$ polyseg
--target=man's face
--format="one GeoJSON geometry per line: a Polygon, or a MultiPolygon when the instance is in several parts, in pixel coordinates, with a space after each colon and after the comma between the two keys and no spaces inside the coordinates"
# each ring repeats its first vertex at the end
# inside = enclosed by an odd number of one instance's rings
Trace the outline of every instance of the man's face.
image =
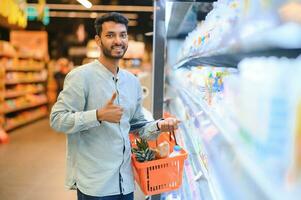
{"type": "Polygon", "coordinates": [[[100,33],[100,37],[96,35],[96,40],[102,51],[103,55],[109,58],[114,59],[121,59],[125,53],[127,49],[128,45],[128,39],[126,27],[125,25],[117,23],[110,21],[102,23],[102,32],[100,33]]]}

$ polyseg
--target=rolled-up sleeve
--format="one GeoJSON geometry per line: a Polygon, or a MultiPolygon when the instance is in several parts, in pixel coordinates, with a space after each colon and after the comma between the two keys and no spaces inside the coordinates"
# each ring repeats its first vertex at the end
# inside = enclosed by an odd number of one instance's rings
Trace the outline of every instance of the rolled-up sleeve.
{"type": "Polygon", "coordinates": [[[60,94],[57,101],[52,108],[50,115],[50,123],[51,127],[57,131],[62,132],[69,134],[75,133],[81,131],[87,130],[94,127],[100,126],[99,122],[96,115],[96,109],[94,110],[84,111],[86,101],[86,97],[84,85],[84,78],[79,74],[77,70],[73,70],[65,78],[63,91],[60,94]]]}

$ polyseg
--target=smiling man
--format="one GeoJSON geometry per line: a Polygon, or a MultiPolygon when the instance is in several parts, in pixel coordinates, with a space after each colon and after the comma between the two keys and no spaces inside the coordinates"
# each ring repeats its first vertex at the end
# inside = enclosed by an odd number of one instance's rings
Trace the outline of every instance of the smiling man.
{"type": "Polygon", "coordinates": [[[67,171],[66,184],[69,189],[77,189],[78,200],[133,200],[134,180],[131,165],[131,148],[128,133],[135,130],[142,137],[149,139],[155,139],[161,131],[177,130],[178,120],[173,118],[169,118],[162,120],[147,122],[142,112],[142,108],[141,104],[142,96],[141,87],[136,77],[130,73],[118,67],[119,61],[126,52],[128,45],[127,25],[129,20],[119,13],[109,13],[95,20],[96,35],[95,39],[100,48],[101,52],[99,59],[91,63],[79,67],[71,71],[67,76],[64,83],[64,87],[51,111],[50,120],[50,124],[55,130],[66,133],[67,137],[67,171]]]}

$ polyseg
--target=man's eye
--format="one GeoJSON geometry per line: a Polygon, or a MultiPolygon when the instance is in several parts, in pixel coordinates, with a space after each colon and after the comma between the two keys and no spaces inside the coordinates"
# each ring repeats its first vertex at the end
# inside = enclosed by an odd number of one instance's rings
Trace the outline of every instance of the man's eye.
{"type": "Polygon", "coordinates": [[[121,38],[126,38],[127,36],[127,34],[123,34],[122,33],[121,38]]]}
{"type": "Polygon", "coordinates": [[[113,38],[113,34],[110,34],[106,35],[106,37],[111,38],[113,38]]]}

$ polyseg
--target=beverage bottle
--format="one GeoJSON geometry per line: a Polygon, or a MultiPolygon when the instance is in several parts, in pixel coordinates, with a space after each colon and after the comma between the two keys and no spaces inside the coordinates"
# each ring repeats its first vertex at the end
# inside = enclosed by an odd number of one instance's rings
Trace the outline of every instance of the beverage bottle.
{"type": "Polygon", "coordinates": [[[174,157],[181,154],[181,149],[182,149],[179,145],[175,145],[173,149],[173,152],[168,156],[170,157],[174,157]]]}
{"type": "Polygon", "coordinates": [[[181,200],[181,197],[178,190],[176,190],[174,191],[168,192],[165,198],[165,200],[181,200]]]}
{"type": "MultiPolygon", "coordinates": [[[[180,200],[181,198],[180,194],[178,189],[176,190],[174,190],[167,193],[166,198],[165,200],[180,200]]],[[[182,149],[179,145],[175,145],[173,148],[173,152],[170,153],[169,157],[175,157],[181,154],[181,149],[182,149]]],[[[180,168],[179,170],[179,165],[177,165],[177,169],[179,173],[180,168]]]]}

